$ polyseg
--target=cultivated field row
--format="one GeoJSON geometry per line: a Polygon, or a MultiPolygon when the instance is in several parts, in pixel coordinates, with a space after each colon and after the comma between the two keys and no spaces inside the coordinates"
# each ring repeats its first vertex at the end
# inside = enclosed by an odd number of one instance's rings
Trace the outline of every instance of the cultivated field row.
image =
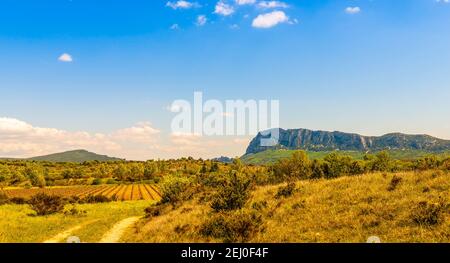
{"type": "Polygon", "coordinates": [[[51,195],[56,195],[64,197],[69,197],[76,196],[82,198],[90,195],[95,196],[99,195],[111,198],[115,196],[119,200],[123,201],[138,200],[158,200],[161,196],[159,190],[154,185],[144,184],[133,184],[129,185],[112,185],[90,186],[55,187],[24,189],[17,189],[3,190],[10,199],[15,197],[22,198],[29,198],[39,193],[45,193],[51,195]]]}

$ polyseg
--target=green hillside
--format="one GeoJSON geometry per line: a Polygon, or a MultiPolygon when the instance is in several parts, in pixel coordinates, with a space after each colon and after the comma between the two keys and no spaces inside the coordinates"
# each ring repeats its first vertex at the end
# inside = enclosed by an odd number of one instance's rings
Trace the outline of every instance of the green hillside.
{"type": "Polygon", "coordinates": [[[70,151],[42,156],[35,157],[27,159],[28,160],[38,161],[61,162],[72,162],[79,163],[87,161],[118,161],[122,159],[101,155],[83,150],[73,150],[75,151],[70,151]]]}
{"type": "MultiPolygon", "coordinates": [[[[244,155],[241,159],[244,163],[257,165],[262,164],[270,164],[275,162],[281,159],[289,158],[297,150],[267,150],[259,153],[251,154],[244,155]]],[[[425,151],[415,150],[391,150],[393,151],[388,151],[393,159],[404,160],[415,159],[423,157],[429,155],[430,153],[425,151]]],[[[310,151],[306,151],[310,159],[322,159],[333,151],[322,151],[318,152],[310,151]]],[[[361,159],[365,156],[365,152],[353,151],[338,151],[343,154],[349,155],[355,159],[361,159]]],[[[450,152],[444,152],[436,155],[450,155],[450,152]]]]}

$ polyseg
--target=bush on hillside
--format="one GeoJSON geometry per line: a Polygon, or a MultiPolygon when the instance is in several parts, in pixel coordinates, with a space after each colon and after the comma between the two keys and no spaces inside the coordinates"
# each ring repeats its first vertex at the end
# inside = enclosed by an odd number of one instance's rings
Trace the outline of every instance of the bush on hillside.
{"type": "Polygon", "coordinates": [[[449,210],[449,205],[443,198],[439,198],[439,200],[435,203],[431,203],[427,201],[420,202],[413,210],[411,216],[412,221],[417,224],[423,226],[433,226],[441,223],[444,219],[444,214],[449,210]]]}
{"type": "Polygon", "coordinates": [[[279,198],[285,198],[289,197],[293,195],[296,189],[296,185],[294,182],[290,182],[285,186],[283,186],[279,187],[278,191],[275,197],[278,199],[279,198]]]}
{"type": "Polygon", "coordinates": [[[369,161],[368,165],[370,170],[373,171],[378,171],[383,172],[392,171],[393,167],[393,162],[388,152],[387,151],[383,151],[378,153],[369,161]]]}
{"type": "Polygon", "coordinates": [[[216,211],[228,211],[242,208],[248,200],[250,196],[250,185],[251,181],[246,177],[236,172],[232,172],[222,183],[219,187],[218,192],[213,196],[212,201],[211,207],[216,211]]]}
{"type": "Polygon", "coordinates": [[[402,178],[398,176],[394,175],[390,182],[390,183],[387,189],[389,191],[394,191],[401,182],[402,180],[402,178]]]}
{"type": "Polygon", "coordinates": [[[428,156],[415,160],[413,166],[415,170],[419,170],[422,171],[426,170],[435,169],[439,168],[440,164],[440,163],[437,157],[433,155],[429,155],[431,156],[428,156]]]}
{"type": "Polygon", "coordinates": [[[447,158],[443,160],[441,165],[441,169],[448,171],[450,171],[450,158],[447,158]]]}
{"type": "Polygon", "coordinates": [[[310,178],[313,179],[317,179],[324,178],[325,176],[324,166],[324,162],[319,160],[313,160],[311,164],[311,174],[310,178]]]}
{"type": "Polygon", "coordinates": [[[276,177],[280,177],[286,179],[306,179],[310,177],[311,171],[311,163],[307,155],[304,151],[295,151],[291,158],[279,160],[278,162],[274,164],[272,168],[274,173],[276,177]]]}
{"type": "Polygon", "coordinates": [[[193,194],[191,187],[193,187],[193,181],[187,177],[170,175],[169,176],[165,176],[162,180],[160,184],[161,198],[161,203],[163,204],[168,203],[174,205],[182,201],[187,200],[191,198],[193,194]]]}
{"type": "Polygon", "coordinates": [[[153,205],[144,209],[145,215],[146,218],[150,218],[159,216],[163,214],[165,209],[168,206],[166,205],[153,205]]]}
{"type": "Polygon", "coordinates": [[[324,167],[325,173],[325,177],[328,178],[336,178],[341,176],[348,175],[351,173],[352,162],[353,162],[351,157],[349,156],[340,154],[336,152],[335,152],[328,154],[324,159],[325,163],[324,167]]]}
{"type": "Polygon", "coordinates": [[[260,231],[263,220],[261,215],[254,211],[240,210],[230,212],[228,213],[219,213],[214,215],[203,224],[200,229],[200,234],[201,234],[207,237],[211,237],[219,239],[226,243],[240,243],[248,241],[260,231]]]}

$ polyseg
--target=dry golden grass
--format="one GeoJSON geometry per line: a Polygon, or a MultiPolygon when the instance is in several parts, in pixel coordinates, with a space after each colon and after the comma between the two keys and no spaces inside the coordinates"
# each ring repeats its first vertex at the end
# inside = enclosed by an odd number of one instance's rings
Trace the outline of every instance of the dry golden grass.
{"type": "MultiPolygon", "coordinates": [[[[450,214],[448,206],[450,201],[450,174],[440,171],[428,171],[426,172],[408,172],[392,174],[380,173],[349,177],[344,177],[332,180],[300,181],[296,183],[296,191],[289,197],[275,198],[279,188],[286,184],[272,186],[260,187],[253,191],[251,200],[246,205],[245,210],[256,210],[262,215],[263,221],[262,227],[248,242],[366,242],[368,237],[376,235],[384,242],[450,242],[450,214]],[[414,216],[421,201],[433,206],[443,199],[447,206],[438,211],[439,223],[421,225],[414,221],[414,216]]],[[[213,213],[208,204],[191,201],[152,219],[144,219],[126,234],[123,241],[128,242],[221,242],[221,240],[203,237],[198,230],[213,213]]]]}

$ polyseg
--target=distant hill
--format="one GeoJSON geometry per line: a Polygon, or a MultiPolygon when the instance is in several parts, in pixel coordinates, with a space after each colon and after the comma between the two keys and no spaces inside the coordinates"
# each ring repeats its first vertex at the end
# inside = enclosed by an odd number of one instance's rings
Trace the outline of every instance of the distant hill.
{"type": "Polygon", "coordinates": [[[215,161],[225,163],[231,163],[233,162],[233,158],[223,156],[216,158],[212,159],[212,161],[215,161]]]}
{"type": "Polygon", "coordinates": [[[123,159],[101,155],[84,150],[73,150],[75,151],[70,151],[42,156],[34,157],[26,159],[29,160],[39,161],[60,162],[77,162],[79,163],[87,161],[118,161],[123,159]]]}
{"type": "Polygon", "coordinates": [[[268,150],[282,149],[289,150],[303,149],[303,150],[319,152],[322,151],[333,151],[337,150],[344,151],[373,152],[384,150],[415,151],[422,151],[432,153],[446,152],[450,150],[450,141],[436,138],[428,135],[410,135],[399,133],[393,133],[380,136],[363,136],[358,134],[339,132],[315,131],[304,129],[292,129],[288,130],[280,129],[280,137],[279,144],[272,147],[265,147],[261,146],[261,139],[266,137],[259,133],[251,142],[246,151],[246,155],[259,153],[268,150]]]}

